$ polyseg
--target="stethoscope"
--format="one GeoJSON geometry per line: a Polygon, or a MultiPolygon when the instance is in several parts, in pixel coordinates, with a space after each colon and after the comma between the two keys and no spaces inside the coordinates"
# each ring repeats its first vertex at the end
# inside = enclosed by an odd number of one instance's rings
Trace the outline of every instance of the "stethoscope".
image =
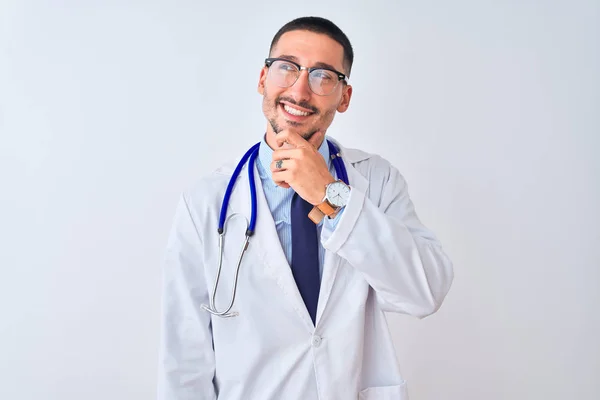
{"type": "MultiPolygon", "coordinates": [[[[223,317],[234,317],[240,314],[237,312],[231,312],[236,296],[239,273],[244,254],[248,248],[250,237],[254,234],[257,214],[257,204],[256,189],[253,166],[259,152],[260,142],[251,147],[244,155],[235,169],[229,182],[224,196],[220,214],[218,230],[219,238],[219,263],[210,301],[210,306],[202,304],[202,308],[216,316],[223,317]],[[228,307],[223,311],[218,311],[215,306],[215,300],[223,262],[223,247],[226,223],[233,217],[240,214],[234,213],[227,218],[227,210],[230,198],[237,178],[249,158],[249,164],[248,173],[251,198],[251,216],[249,224],[246,218],[247,226],[245,234],[245,239],[238,260],[234,280],[231,300],[228,307]]],[[[346,169],[338,149],[331,141],[327,140],[331,159],[335,169],[338,178],[347,184],[349,183],[346,169]]]]}

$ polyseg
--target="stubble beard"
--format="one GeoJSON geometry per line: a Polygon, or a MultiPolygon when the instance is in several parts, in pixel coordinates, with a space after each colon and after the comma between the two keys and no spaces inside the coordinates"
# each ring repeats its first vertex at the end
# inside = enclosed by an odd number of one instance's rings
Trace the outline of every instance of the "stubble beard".
{"type": "MultiPolygon", "coordinates": [[[[276,97],[269,108],[273,116],[267,119],[272,128],[273,131],[276,135],[285,129],[277,123],[276,119],[278,114],[278,109],[281,99],[280,97],[276,97]]],[[[316,129],[312,129],[307,131],[297,131],[304,139],[308,141],[320,129],[316,129]]],[[[309,109],[313,111],[315,116],[319,114],[319,110],[309,105],[305,104],[300,104],[300,106],[309,109]]],[[[300,127],[303,125],[294,121],[286,121],[286,123],[292,127],[300,127]]],[[[263,103],[270,101],[266,89],[263,98],[263,103]]],[[[293,104],[297,104],[289,99],[286,98],[286,100],[293,104]]]]}

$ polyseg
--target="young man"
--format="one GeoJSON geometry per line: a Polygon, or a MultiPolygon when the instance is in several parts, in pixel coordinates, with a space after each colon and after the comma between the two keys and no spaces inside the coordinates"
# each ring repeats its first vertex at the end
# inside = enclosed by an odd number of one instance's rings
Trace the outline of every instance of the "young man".
{"type": "Polygon", "coordinates": [[[330,21],[309,16],[289,22],[275,35],[258,83],[267,122],[266,134],[251,160],[240,163],[241,172],[236,178],[233,165],[223,166],[182,195],[174,222],[165,261],[158,399],[163,400],[220,399],[228,400],[407,399],[406,385],[400,374],[384,314],[384,310],[424,317],[438,310],[453,280],[452,265],[432,232],[418,221],[402,175],[382,157],[345,147],[325,135],[336,113],[347,111],[353,91],[348,82],[354,54],[347,36],[330,21]],[[241,263],[233,307],[228,308],[235,282],[235,272],[243,240],[240,214],[252,220],[249,167],[256,178],[256,225],[241,263]],[[227,238],[221,243],[216,230],[224,197],[229,199],[225,209],[230,219],[227,238]],[[223,247],[223,273],[218,275],[220,243],[223,247]],[[213,302],[213,286],[216,279],[220,283],[213,302]],[[231,196],[225,195],[231,179],[231,196]]]}

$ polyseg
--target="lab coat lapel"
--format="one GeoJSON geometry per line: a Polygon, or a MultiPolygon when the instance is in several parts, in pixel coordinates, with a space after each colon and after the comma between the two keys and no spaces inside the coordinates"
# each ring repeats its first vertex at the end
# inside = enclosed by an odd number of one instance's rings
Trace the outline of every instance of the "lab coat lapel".
{"type": "MultiPolygon", "coordinates": [[[[257,168],[253,166],[254,177],[256,185],[257,203],[257,218],[255,232],[251,238],[249,246],[253,247],[263,266],[266,275],[275,280],[278,286],[283,292],[284,296],[291,304],[310,331],[314,331],[314,326],[298,289],[280,241],[273,218],[266,199],[257,168]]],[[[249,189],[248,171],[246,166],[237,181],[237,196],[232,196],[231,207],[231,212],[242,212],[249,216],[251,212],[251,199],[249,189]]]]}
{"type": "MultiPolygon", "coordinates": [[[[331,292],[338,273],[339,268],[343,259],[336,254],[326,250],[325,254],[322,279],[317,312],[317,324],[318,324],[330,298],[331,292]]],[[[346,153],[345,149],[336,141],[332,140],[336,145],[340,151],[348,177],[351,188],[355,188],[361,192],[366,194],[368,189],[368,180],[356,170],[353,165],[353,161],[360,161],[360,159],[355,159],[346,153]]]]}

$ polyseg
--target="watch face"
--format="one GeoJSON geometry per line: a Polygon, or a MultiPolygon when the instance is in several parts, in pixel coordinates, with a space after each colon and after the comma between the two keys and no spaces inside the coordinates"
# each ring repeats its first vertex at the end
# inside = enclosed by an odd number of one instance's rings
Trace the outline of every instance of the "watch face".
{"type": "Polygon", "coordinates": [[[333,205],[337,207],[342,207],[346,205],[348,201],[350,194],[350,187],[344,183],[340,181],[336,181],[327,186],[326,196],[328,201],[333,205]]]}

